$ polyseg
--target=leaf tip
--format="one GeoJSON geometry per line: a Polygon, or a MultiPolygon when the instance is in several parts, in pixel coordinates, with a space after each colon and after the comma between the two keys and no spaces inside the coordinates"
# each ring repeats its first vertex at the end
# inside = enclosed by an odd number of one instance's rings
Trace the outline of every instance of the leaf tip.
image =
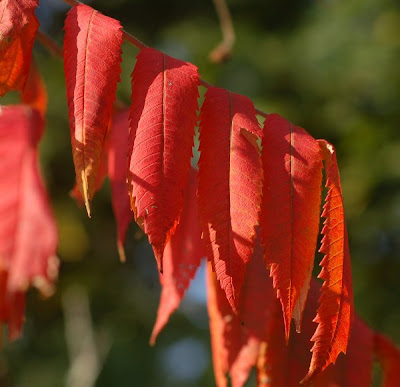
{"type": "Polygon", "coordinates": [[[117,242],[117,246],[119,257],[121,263],[125,263],[126,261],[126,257],[124,247],[122,241],[118,240],[117,242]]]}
{"type": "Polygon", "coordinates": [[[87,212],[89,218],[91,218],[91,214],[88,189],[88,184],[87,177],[84,169],[83,171],[82,169],[81,173],[82,193],[82,197],[83,195],[85,205],[87,212]]]}
{"type": "Polygon", "coordinates": [[[87,197],[85,197],[85,205],[87,213],[89,218],[91,218],[91,214],[90,205],[89,201],[87,197]]]}
{"type": "Polygon", "coordinates": [[[319,370],[315,370],[317,369],[310,371],[309,371],[305,377],[299,382],[302,385],[306,385],[310,383],[317,373],[319,373],[319,370]]]}
{"type": "Polygon", "coordinates": [[[153,249],[155,257],[157,263],[157,267],[160,274],[163,274],[163,258],[164,246],[159,244],[154,244],[153,247],[153,249]]]}
{"type": "Polygon", "coordinates": [[[285,336],[285,341],[286,347],[289,343],[290,334],[291,326],[291,317],[287,315],[285,314],[287,313],[283,313],[284,320],[285,336]]]}
{"type": "Polygon", "coordinates": [[[154,329],[149,340],[149,345],[153,347],[155,346],[158,333],[154,329]]]}

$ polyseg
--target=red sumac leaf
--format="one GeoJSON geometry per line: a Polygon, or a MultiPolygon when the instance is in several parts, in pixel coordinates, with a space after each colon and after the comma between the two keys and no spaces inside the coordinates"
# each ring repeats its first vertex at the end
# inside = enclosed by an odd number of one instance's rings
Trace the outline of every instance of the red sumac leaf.
{"type": "Polygon", "coordinates": [[[232,309],[226,298],[224,291],[221,288],[209,262],[207,268],[207,300],[210,328],[211,343],[214,371],[215,378],[217,387],[228,387],[227,374],[241,346],[241,340],[240,323],[236,322],[239,318],[232,313],[232,309]],[[225,336],[227,331],[234,340],[228,343],[225,336]]]}
{"type": "Polygon", "coordinates": [[[110,179],[113,210],[117,225],[117,242],[118,250],[121,261],[125,261],[124,244],[126,233],[129,225],[133,219],[133,214],[131,210],[127,184],[126,181],[128,161],[129,116],[129,108],[115,114],[113,120],[109,137],[108,160],[108,174],[110,179]]]}
{"type": "Polygon", "coordinates": [[[154,344],[159,333],[167,323],[170,316],[178,307],[190,282],[193,278],[201,262],[201,259],[206,255],[201,234],[198,216],[197,199],[197,183],[196,178],[197,172],[193,167],[191,169],[185,203],[176,231],[171,237],[164,250],[164,270],[162,275],[160,275],[162,289],[156,322],[153,329],[150,342],[154,344]]]}
{"type": "Polygon", "coordinates": [[[78,188],[84,199],[89,216],[90,212],[89,201],[92,199],[96,184],[96,177],[98,173],[104,142],[111,117],[117,84],[119,80],[121,56],[122,33],[120,23],[116,20],[105,16],[88,6],[80,4],[69,11],[65,21],[64,54],[64,67],[66,82],[72,149],[78,188]]]}
{"type": "MultiPolygon", "coordinates": [[[[14,313],[11,299],[17,299],[15,307],[19,310],[23,310],[20,293],[26,290],[29,285],[33,284],[45,292],[49,289],[57,271],[57,260],[55,256],[58,236],[54,219],[48,203],[47,195],[38,171],[37,146],[42,130],[41,118],[38,112],[25,106],[1,107],[0,116],[0,152],[2,159],[0,166],[0,189],[2,193],[0,204],[0,271],[3,272],[0,285],[5,293],[0,295],[1,303],[5,309],[0,314],[13,321],[20,320],[14,313]]],[[[16,324],[14,331],[18,331],[20,324],[16,324]]]]}
{"type": "Polygon", "coordinates": [[[264,124],[264,134],[262,148],[262,157],[264,172],[264,179],[261,224],[263,228],[263,243],[265,247],[265,259],[270,268],[273,284],[282,305],[285,328],[286,340],[289,336],[291,319],[295,318],[296,330],[300,331],[301,319],[309,287],[319,228],[322,174],[322,164],[319,153],[318,143],[303,129],[294,125],[285,119],[276,114],[270,114],[264,124]]]}
{"type": "Polygon", "coordinates": [[[324,210],[322,215],[325,219],[323,230],[323,237],[320,252],[326,254],[320,264],[322,268],[319,275],[324,281],[321,291],[320,303],[315,320],[319,324],[312,340],[314,344],[312,350],[313,354],[309,372],[304,381],[309,381],[313,376],[326,368],[330,363],[334,363],[340,352],[346,353],[350,330],[353,311],[353,298],[352,281],[347,231],[345,221],[342,192],[335,151],[332,145],[323,140],[320,140],[321,153],[325,162],[327,195],[325,201],[324,210]]]}
{"type": "Polygon", "coordinates": [[[207,242],[208,257],[212,262],[222,289],[225,291],[227,299],[236,313],[238,308],[240,290],[244,280],[246,268],[253,251],[253,244],[260,206],[262,183],[262,169],[259,151],[255,135],[261,135],[253,104],[248,98],[220,88],[209,87],[201,110],[200,138],[199,183],[198,193],[199,197],[199,210],[203,233],[207,242]]]}
{"type": "Polygon", "coordinates": [[[162,259],[165,246],[177,226],[183,206],[190,166],[195,125],[197,120],[199,75],[196,67],[192,64],[175,59],[154,49],[144,48],[138,55],[136,65],[132,74],[131,128],[129,144],[130,166],[129,164],[128,180],[131,204],[136,220],[146,233],[153,248],[159,269],[162,272],[162,259]]]}
{"type": "Polygon", "coordinates": [[[261,343],[266,341],[271,330],[274,315],[278,305],[263,257],[263,249],[260,243],[259,235],[255,241],[254,253],[250,261],[240,296],[240,315],[238,316],[232,313],[232,309],[226,298],[225,294],[219,285],[215,275],[209,265],[208,282],[208,303],[214,367],[217,385],[222,386],[226,385],[226,379],[225,374],[230,373],[232,386],[239,387],[244,385],[252,368],[256,365],[261,343]]]}

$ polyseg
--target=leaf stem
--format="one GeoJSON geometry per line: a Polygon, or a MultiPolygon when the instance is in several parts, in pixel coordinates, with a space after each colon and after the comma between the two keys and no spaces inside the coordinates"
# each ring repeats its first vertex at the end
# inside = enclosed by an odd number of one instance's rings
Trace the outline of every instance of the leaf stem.
{"type": "MultiPolygon", "coordinates": [[[[127,41],[135,46],[139,49],[147,48],[148,46],[135,37],[124,30],[122,30],[123,35],[126,41],[127,41]]],[[[82,4],[84,4],[77,0],[61,0],[68,4],[72,7],[82,4]]],[[[200,82],[202,86],[206,88],[213,87],[213,85],[201,79],[200,78],[200,82]]],[[[257,114],[266,118],[268,114],[259,109],[255,109],[255,110],[257,114]]],[[[40,42],[50,49],[50,51],[54,52],[55,51],[51,50],[50,46],[45,43],[39,39],[40,42]]],[[[63,56],[62,53],[62,49],[61,52],[61,57],[63,56]]]]}
{"type": "Polygon", "coordinates": [[[49,50],[54,56],[63,58],[63,51],[61,47],[53,40],[50,37],[39,30],[38,29],[36,36],[36,37],[40,44],[49,50]]]}

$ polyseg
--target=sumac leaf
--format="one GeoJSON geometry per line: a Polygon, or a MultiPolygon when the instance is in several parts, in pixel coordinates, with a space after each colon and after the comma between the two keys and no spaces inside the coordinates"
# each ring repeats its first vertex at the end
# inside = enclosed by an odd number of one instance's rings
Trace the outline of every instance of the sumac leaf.
{"type": "Polygon", "coordinates": [[[160,276],[162,287],[160,302],[157,314],[157,319],[153,329],[150,342],[154,344],[159,333],[167,323],[170,316],[178,307],[190,282],[193,278],[201,262],[201,259],[206,255],[202,239],[198,216],[197,199],[197,182],[196,178],[197,172],[193,167],[191,169],[185,201],[185,204],[176,231],[171,237],[164,250],[164,271],[160,276]]]}
{"type": "Polygon", "coordinates": [[[133,219],[133,214],[131,210],[127,184],[126,179],[127,174],[128,158],[129,119],[129,108],[115,114],[113,120],[111,127],[111,131],[109,135],[108,158],[108,173],[111,184],[112,206],[117,225],[117,242],[118,250],[121,261],[125,261],[124,244],[126,233],[129,225],[133,219]]]}
{"type": "Polygon", "coordinates": [[[216,377],[216,382],[219,387],[227,385],[226,374],[230,374],[232,386],[239,387],[244,385],[252,369],[256,365],[261,343],[266,341],[271,329],[271,325],[278,305],[263,257],[263,249],[260,243],[260,237],[256,237],[254,252],[250,261],[240,296],[240,316],[234,314],[224,292],[219,285],[217,278],[209,264],[208,271],[208,304],[214,368],[216,377]]]}
{"type": "Polygon", "coordinates": [[[200,220],[207,245],[208,257],[211,261],[221,287],[225,292],[227,299],[236,313],[238,308],[240,290],[245,277],[246,265],[249,261],[253,251],[253,243],[255,235],[255,227],[258,223],[262,184],[262,166],[256,136],[262,134],[257,121],[253,104],[248,98],[220,88],[209,87],[201,110],[200,136],[199,185],[198,191],[200,220]]]}
{"type": "Polygon", "coordinates": [[[163,251],[171,236],[175,231],[184,204],[185,190],[189,173],[195,125],[197,120],[199,75],[196,67],[192,64],[175,59],[154,49],[146,48],[140,51],[132,76],[131,130],[130,134],[129,147],[130,162],[128,176],[128,181],[132,207],[136,220],[146,233],[153,248],[159,270],[162,272],[163,251]]]}
{"type": "Polygon", "coordinates": [[[335,151],[332,145],[323,140],[319,140],[325,165],[327,194],[322,215],[325,219],[323,230],[323,237],[320,252],[325,254],[320,264],[322,268],[319,277],[323,279],[324,283],[321,289],[320,303],[315,320],[319,324],[312,340],[314,344],[312,350],[313,354],[308,375],[304,380],[305,382],[311,380],[313,376],[326,368],[330,363],[334,363],[340,352],[346,353],[353,313],[353,295],[351,270],[347,231],[345,221],[342,192],[335,151]]]}
{"type": "Polygon", "coordinates": [[[122,35],[121,24],[116,20],[105,16],[88,6],[80,4],[69,11],[65,21],[64,54],[64,67],[66,82],[72,150],[78,188],[84,199],[88,213],[90,217],[90,209],[89,204],[95,190],[97,176],[108,126],[111,118],[116,89],[120,73],[122,35]]]}
{"type": "Polygon", "coordinates": [[[339,356],[335,364],[330,364],[324,371],[317,375],[313,381],[313,387],[350,387],[354,386],[361,387],[370,387],[371,385],[373,360],[374,356],[374,332],[356,315],[351,328],[351,332],[346,355],[342,354],[339,356]]]}
{"type": "Polygon", "coordinates": [[[0,317],[11,326],[12,338],[19,334],[22,319],[23,307],[22,293],[32,284],[38,287],[44,292],[48,292],[57,272],[57,260],[55,256],[58,237],[54,218],[48,202],[48,198],[38,170],[38,160],[37,147],[42,131],[42,120],[38,112],[26,106],[10,106],[1,108],[0,115],[0,152],[2,159],[0,166],[0,189],[2,193],[2,199],[0,203],[0,273],[0,287],[2,291],[0,295],[0,317]]]}
{"type": "Polygon", "coordinates": [[[273,284],[282,305],[286,339],[289,337],[291,319],[295,318],[296,330],[300,331],[302,315],[308,291],[316,248],[319,226],[322,176],[322,164],[319,153],[319,144],[303,129],[298,127],[276,114],[270,114],[265,121],[262,154],[264,173],[263,197],[261,217],[261,224],[263,228],[263,244],[265,248],[265,259],[270,268],[273,284]]]}

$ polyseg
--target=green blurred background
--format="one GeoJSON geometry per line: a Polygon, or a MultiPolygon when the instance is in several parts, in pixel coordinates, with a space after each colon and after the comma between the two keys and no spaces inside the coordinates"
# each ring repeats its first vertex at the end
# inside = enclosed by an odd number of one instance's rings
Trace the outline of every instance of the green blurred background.
{"type": "MultiPolygon", "coordinates": [[[[250,97],[260,110],[279,113],[309,131],[313,136],[331,141],[336,146],[342,179],[353,267],[355,304],[359,314],[372,328],[382,330],[400,344],[400,111],[398,107],[400,98],[400,2],[393,0],[228,0],[237,36],[232,59],[224,64],[212,64],[208,59],[209,52],[220,41],[221,33],[212,0],[193,1],[181,0],[96,0],[89,3],[106,14],[120,20],[124,28],[148,44],[169,54],[196,64],[204,80],[250,97]]],[[[130,228],[126,243],[127,263],[119,263],[115,242],[115,223],[112,215],[108,181],[94,199],[92,206],[92,219],[68,196],[74,180],[68,125],[62,62],[37,44],[35,55],[48,88],[49,104],[46,135],[41,146],[43,168],[60,232],[59,255],[62,263],[57,290],[53,297],[44,300],[33,290],[29,295],[23,339],[7,345],[0,355],[0,385],[22,387],[87,386],[73,383],[75,373],[99,374],[93,385],[98,387],[153,386],[214,386],[204,288],[204,269],[200,272],[181,307],[161,334],[156,347],[150,347],[148,341],[155,318],[160,290],[156,268],[148,242],[136,226],[130,228]],[[70,356],[81,343],[85,350],[73,365],[70,356]],[[97,361],[91,356],[94,351],[100,355],[97,361]],[[93,332],[93,338],[87,337],[86,331],[93,332]]],[[[60,0],[41,0],[38,12],[42,30],[62,44],[64,16],[69,7],[60,0]]],[[[138,49],[124,44],[122,80],[117,96],[128,105],[130,94],[130,76],[138,49]]]]}

